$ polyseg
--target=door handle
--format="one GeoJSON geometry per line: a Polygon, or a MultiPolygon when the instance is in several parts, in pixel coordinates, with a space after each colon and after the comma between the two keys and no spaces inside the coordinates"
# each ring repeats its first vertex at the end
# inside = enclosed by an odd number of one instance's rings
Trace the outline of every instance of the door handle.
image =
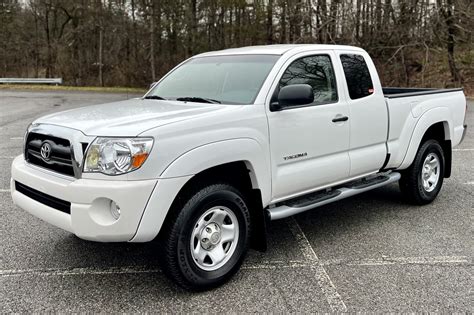
{"type": "Polygon", "coordinates": [[[341,116],[340,115],[336,116],[336,117],[332,119],[332,122],[343,122],[348,120],[349,118],[346,116],[341,116]]]}

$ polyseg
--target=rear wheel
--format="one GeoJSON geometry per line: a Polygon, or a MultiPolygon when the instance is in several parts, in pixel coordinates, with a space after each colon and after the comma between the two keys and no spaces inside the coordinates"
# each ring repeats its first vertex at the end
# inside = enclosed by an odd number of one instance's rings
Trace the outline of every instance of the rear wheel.
{"type": "Polygon", "coordinates": [[[167,222],[162,239],[165,256],[163,263],[163,269],[170,278],[186,289],[197,290],[204,290],[220,285],[229,279],[239,268],[248,249],[250,230],[250,214],[243,197],[237,189],[227,184],[214,184],[194,190],[181,205],[176,205],[177,209],[173,209],[172,216],[167,222]]]}
{"type": "Polygon", "coordinates": [[[410,202],[421,205],[430,203],[435,199],[441,189],[443,183],[445,162],[444,152],[438,141],[434,140],[426,140],[420,147],[411,166],[409,168],[402,172],[402,177],[400,181],[400,188],[403,194],[407,197],[410,202]]]}

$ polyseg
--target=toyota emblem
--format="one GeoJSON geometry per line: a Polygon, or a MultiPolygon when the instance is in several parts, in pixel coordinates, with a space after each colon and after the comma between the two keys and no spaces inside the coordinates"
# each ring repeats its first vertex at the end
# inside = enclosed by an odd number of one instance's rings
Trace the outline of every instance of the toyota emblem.
{"type": "Polygon", "coordinates": [[[40,152],[41,156],[43,160],[47,161],[50,159],[52,148],[50,143],[46,142],[44,142],[41,147],[40,152]]]}

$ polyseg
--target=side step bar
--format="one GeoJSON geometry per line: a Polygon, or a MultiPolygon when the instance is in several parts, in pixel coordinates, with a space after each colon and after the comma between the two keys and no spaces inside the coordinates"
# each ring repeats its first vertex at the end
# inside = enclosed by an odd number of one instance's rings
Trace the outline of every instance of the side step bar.
{"type": "Polygon", "coordinates": [[[399,180],[401,176],[400,173],[394,172],[386,175],[380,175],[370,179],[357,181],[348,183],[339,188],[331,190],[328,192],[319,192],[313,193],[287,201],[279,203],[274,207],[267,209],[270,220],[276,220],[288,217],[309,210],[349,197],[377,188],[390,184],[399,180]]]}

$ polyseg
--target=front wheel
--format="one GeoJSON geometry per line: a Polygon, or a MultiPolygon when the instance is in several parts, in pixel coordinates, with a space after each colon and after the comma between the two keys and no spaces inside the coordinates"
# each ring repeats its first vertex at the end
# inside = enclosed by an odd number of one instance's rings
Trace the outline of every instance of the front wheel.
{"type": "Polygon", "coordinates": [[[181,205],[177,205],[178,209],[173,209],[172,216],[168,221],[162,241],[164,246],[165,256],[163,263],[163,269],[167,275],[184,288],[194,290],[204,290],[220,285],[229,279],[239,268],[248,249],[250,230],[250,214],[243,197],[237,189],[227,184],[213,184],[196,190],[181,205]]]}
{"type": "Polygon", "coordinates": [[[428,204],[434,200],[441,189],[443,183],[445,163],[444,152],[438,141],[434,140],[428,140],[421,145],[412,164],[409,168],[402,172],[402,176],[400,182],[400,188],[402,192],[412,203],[420,205],[428,204]]]}

